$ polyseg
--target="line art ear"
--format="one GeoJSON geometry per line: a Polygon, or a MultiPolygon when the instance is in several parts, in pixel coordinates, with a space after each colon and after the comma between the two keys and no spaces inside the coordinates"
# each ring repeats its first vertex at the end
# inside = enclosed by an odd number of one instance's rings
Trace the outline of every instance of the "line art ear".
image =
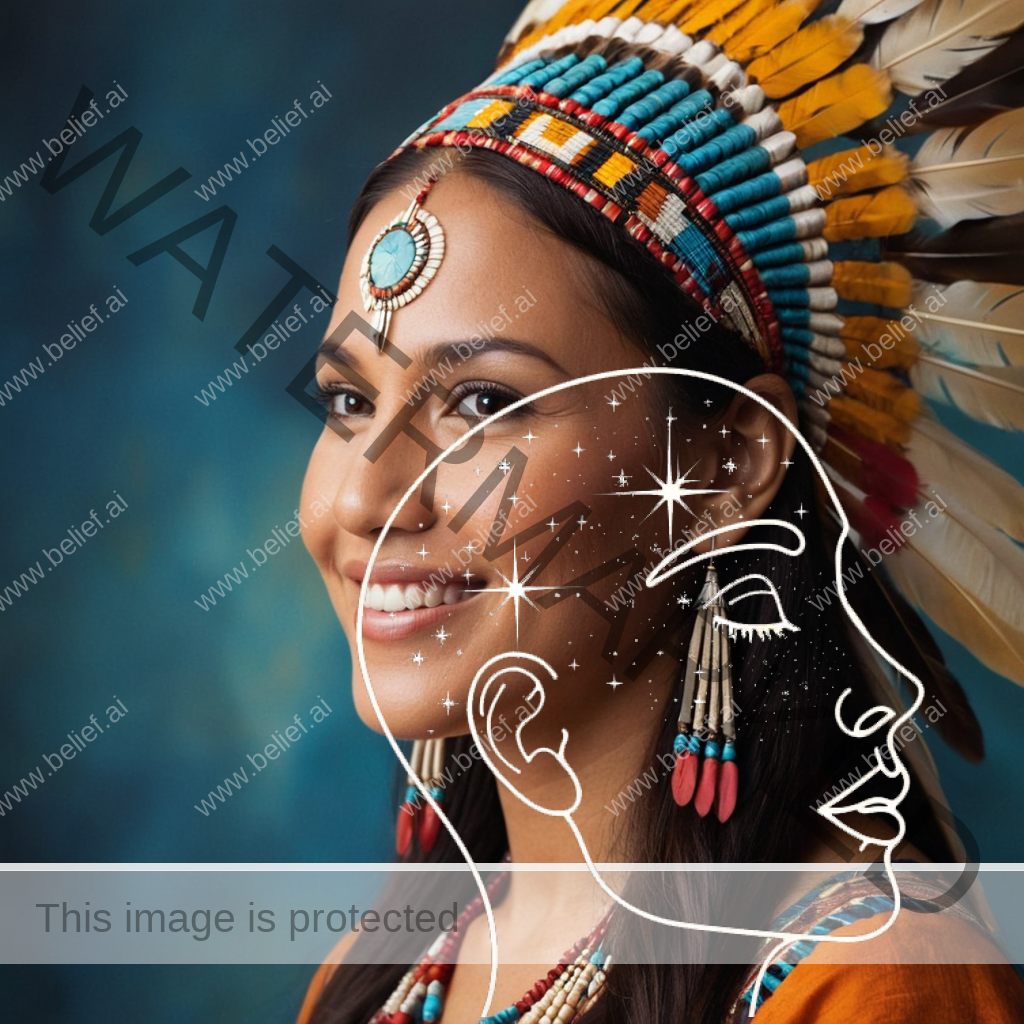
{"type": "Polygon", "coordinates": [[[523,728],[542,713],[545,700],[544,677],[551,681],[558,679],[557,672],[543,659],[527,652],[510,651],[492,657],[477,671],[470,689],[467,703],[468,721],[473,739],[483,759],[497,779],[524,804],[541,813],[561,817],[569,815],[578,807],[582,797],[582,789],[578,778],[565,757],[565,749],[569,738],[568,729],[561,729],[561,738],[557,751],[545,746],[528,749],[523,740],[523,728]],[[551,808],[536,803],[526,796],[517,785],[537,757],[553,758],[571,781],[574,795],[571,804],[565,807],[551,808]],[[495,740],[495,712],[509,682],[515,677],[527,679],[533,685],[525,700],[531,711],[519,721],[515,730],[515,742],[524,767],[516,765],[506,757],[495,740]]]}

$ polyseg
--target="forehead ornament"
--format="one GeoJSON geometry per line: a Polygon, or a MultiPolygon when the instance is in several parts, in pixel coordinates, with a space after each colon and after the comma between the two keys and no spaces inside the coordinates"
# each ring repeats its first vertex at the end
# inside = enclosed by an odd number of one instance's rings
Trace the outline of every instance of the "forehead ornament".
{"type": "Polygon", "coordinates": [[[377,334],[378,351],[383,352],[393,312],[417,298],[435,276],[444,254],[444,233],[437,219],[422,207],[426,195],[434,182],[433,178],[405,211],[384,227],[369,246],[363,259],[360,274],[360,286],[365,309],[372,314],[371,323],[377,334]]]}

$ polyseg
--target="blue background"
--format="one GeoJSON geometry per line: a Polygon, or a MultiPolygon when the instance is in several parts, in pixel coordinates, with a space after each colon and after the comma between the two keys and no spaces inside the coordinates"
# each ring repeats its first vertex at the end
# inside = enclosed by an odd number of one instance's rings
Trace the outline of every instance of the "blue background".
{"type": "MultiPolygon", "coordinates": [[[[312,327],[299,333],[206,407],[193,397],[238,357],[232,347],[288,277],[265,253],[273,243],[333,290],[342,263],[346,214],[366,173],[418,123],[485,76],[520,1],[347,4],[302,1],[279,5],[222,3],[23,5],[6,13],[0,177],[27,159],[60,130],[83,83],[101,100],[117,80],[129,98],[72,147],[65,169],[132,124],[144,135],[114,208],[182,165],[193,178],[103,237],[87,226],[114,161],[51,196],[33,178],[0,204],[4,322],[0,386],[119,286],[130,303],[0,409],[5,500],[0,506],[0,590],[42,556],[118,491],[129,509],[0,614],[4,690],[0,788],[12,785],[119,697],[130,713],[0,819],[0,857],[7,862],[364,861],[390,858],[392,762],[383,742],[360,726],[349,706],[349,654],[315,568],[297,540],[205,612],[195,600],[291,517],[319,423],[283,391],[319,341],[312,327]],[[205,322],[190,314],[199,282],[166,254],[135,268],[125,256],[218,206],[223,199],[239,216],[205,322]],[[304,719],[319,693],[335,713],[207,818],[194,807],[298,712],[304,719]],[[245,146],[298,100],[306,107],[319,79],[334,98],[258,161],[245,146]],[[207,203],[192,191],[243,150],[250,166],[207,203]]],[[[33,1022],[292,1020],[310,971],[306,968],[6,968],[2,985],[33,1022]]],[[[974,768],[935,746],[951,806],[978,838],[985,861],[1021,861],[1024,800],[1017,761],[1024,692],[989,673],[943,636],[950,665],[967,687],[987,735],[989,759],[974,768]]],[[[968,438],[1019,474],[1024,470],[1021,438],[967,423],[968,438]]],[[[182,246],[205,265],[217,229],[182,246]]]]}

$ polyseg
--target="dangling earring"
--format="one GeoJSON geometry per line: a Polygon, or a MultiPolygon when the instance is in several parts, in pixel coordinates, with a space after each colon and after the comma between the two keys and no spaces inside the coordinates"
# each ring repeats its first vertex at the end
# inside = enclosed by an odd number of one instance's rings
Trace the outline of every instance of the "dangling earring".
{"type": "MultiPolygon", "coordinates": [[[[413,775],[408,775],[407,780],[407,790],[398,812],[396,830],[396,848],[398,855],[404,857],[410,849],[414,832],[417,838],[421,852],[428,853],[433,847],[439,834],[441,822],[433,808],[428,804],[423,803],[413,775]]],[[[444,801],[444,790],[441,784],[444,759],[445,743],[443,739],[415,740],[409,761],[413,774],[422,778],[432,797],[439,805],[444,801]]]]}
{"type": "Polygon", "coordinates": [[[672,748],[676,756],[672,780],[673,797],[679,806],[686,806],[692,800],[699,816],[706,816],[714,804],[718,820],[724,824],[735,810],[738,787],[738,769],[735,758],[735,730],[729,645],[724,627],[716,627],[715,618],[725,619],[725,610],[713,561],[709,561],[706,577],[698,600],[699,608],[688,652],[678,723],[678,732],[672,748]]]}

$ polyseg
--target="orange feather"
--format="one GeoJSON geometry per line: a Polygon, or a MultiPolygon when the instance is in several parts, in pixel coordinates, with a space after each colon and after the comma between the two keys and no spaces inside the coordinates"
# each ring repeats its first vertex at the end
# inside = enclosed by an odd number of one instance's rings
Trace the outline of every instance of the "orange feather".
{"type": "Polygon", "coordinates": [[[822,0],[787,0],[787,2],[773,7],[751,21],[747,27],[730,40],[726,50],[728,56],[739,63],[744,64],[767,53],[780,43],[794,34],[807,17],[819,6],[822,0]]]}
{"type": "Polygon", "coordinates": [[[833,71],[857,50],[863,39],[863,28],[858,24],[838,15],[830,15],[808,25],[784,42],[750,64],[747,70],[752,80],[761,85],[768,97],[777,98],[790,95],[809,83],[821,79],[833,71]]]}
{"type": "Polygon", "coordinates": [[[901,182],[906,178],[908,159],[906,155],[889,146],[880,155],[874,156],[869,147],[865,145],[823,157],[808,164],[808,184],[814,187],[822,201],[901,182]]]}
{"type": "Polygon", "coordinates": [[[888,414],[898,420],[909,423],[917,418],[921,410],[921,397],[897,378],[887,372],[864,368],[860,373],[852,377],[847,387],[850,395],[871,408],[888,414]]]}
{"type": "Polygon", "coordinates": [[[891,100],[891,90],[887,75],[864,64],[854,64],[849,68],[818,83],[800,95],[781,104],[777,110],[785,127],[796,134],[798,147],[805,148],[817,142],[842,135],[886,110],[891,100]]]}
{"type": "Polygon", "coordinates": [[[872,408],[852,398],[836,397],[828,403],[828,412],[833,423],[849,432],[891,447],[895,447],[906,442],[910,435],[909,425],[885,412],[872,408]]]}
{"type": "Polygon", "coordinates": [[[706,34],[706,38],[710,39],[728,51],[728,42],[750,24],[757,17],[776,5],[774,0],[748,0],[719,24],[712,27],[706,34]]]}
{"type": "Polygon", "coordinates": [[[917,216],[916,206],[907,192],[898,186],[892,186],[877,192],[834,201],[826,209],[826,224],[823,234],[827,241],[833,242],[904,234],[912,229],[917,216]]]}
{"type": "Polygon", "coordinates": [[[857,302],[872,303],[895,308],[905,308],[912,299],[913,279],[909,271],[899,263],[889,262],[841,261],[834,264],[832,285],[841,298],[857,302]]]}
{"type": "Polygon", "coordinates": [[[920,352],[920,346],[913,336],[895,327],[891,322],[875,316],[852,316],[844,318],[841,336],[846,346],[848,359],[859,359],[879,369],[908,369],[914,365],[920,352]]]}
{"type": "Polygon", "coordinates": [[[712,2],[705,3],[698,6],[694,12],[678,25],[685,34],[693,36],[709,26],[720,22],[730,15],[742,4],[745,0],[712,0],[712,2]]]}

